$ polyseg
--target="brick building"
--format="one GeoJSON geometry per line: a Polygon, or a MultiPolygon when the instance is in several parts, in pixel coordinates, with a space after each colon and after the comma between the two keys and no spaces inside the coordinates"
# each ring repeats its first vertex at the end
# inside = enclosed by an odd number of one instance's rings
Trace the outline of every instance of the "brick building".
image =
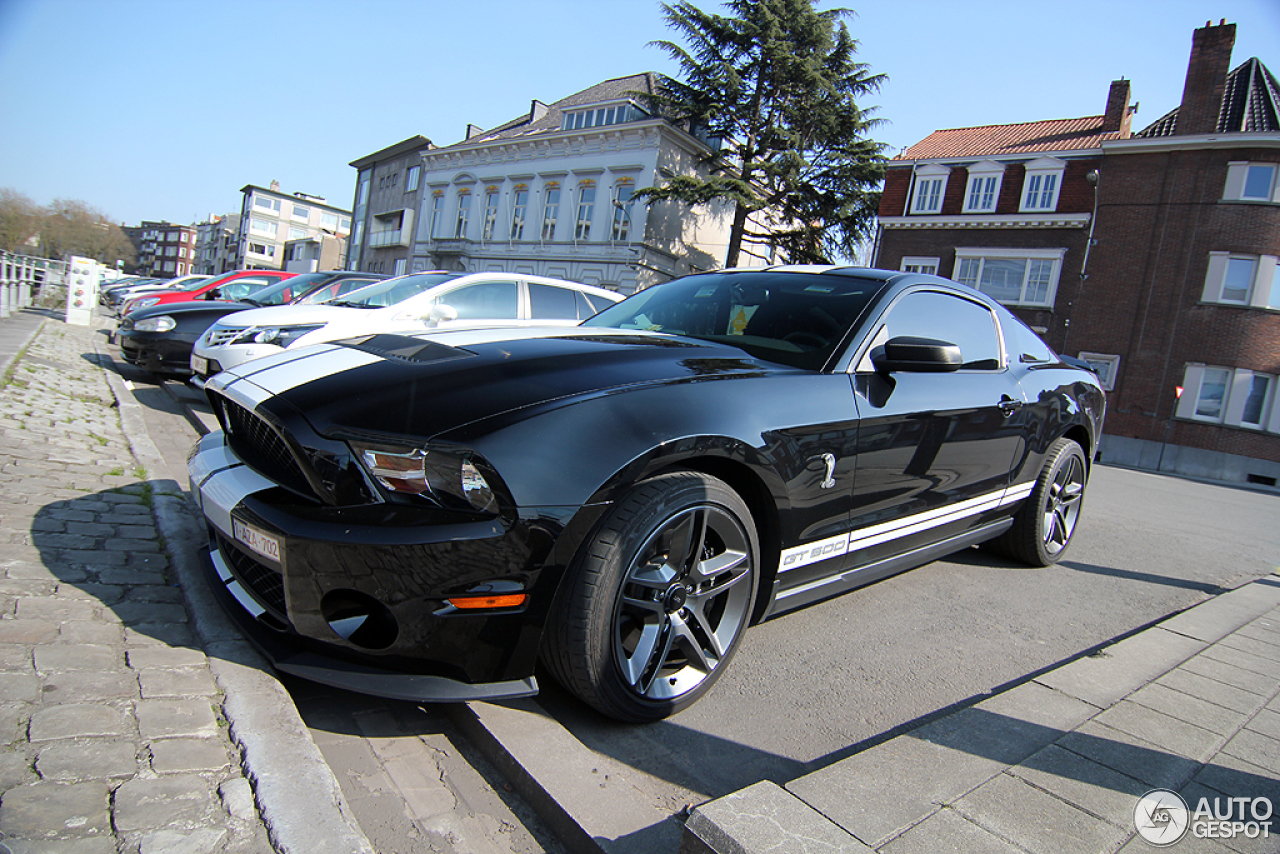
{"type": "Polygon", "coordinates": [[[1258,58],[1230,68],[1236,25],[1223,23],[1195,30],[1181,105],[1140,132],[1132,133],[1129,81],[1113,82],[1102,116],[937,131],[891,162],[881,206],[876,266],[928,270],[971,284],[1009,306],[1059,350],[1093,363],[1110,391],[1104,458],[1122,464],[1274,486],[1280,478],[1280,276],[1280,85],[1258,58]]]}

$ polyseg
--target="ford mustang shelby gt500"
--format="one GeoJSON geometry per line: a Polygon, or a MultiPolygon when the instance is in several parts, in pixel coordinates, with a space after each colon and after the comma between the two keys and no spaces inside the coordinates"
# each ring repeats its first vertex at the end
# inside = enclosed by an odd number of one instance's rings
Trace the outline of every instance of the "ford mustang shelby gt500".
{"type": "Polygon", "coordinates": [[[189,476],[211,531],[210,571],[220,598],[280,670],[336,686],[389,697],[447,701],[523,696],[537,692],[536,663],[587,703],[615,718],[645,722],[683,709],[707,691],[729,663],[749,624],[980,543],[1034,565],[1054,564],[1072,540],[1104,414],[1105,396],[1094,374],[1062,360],[1010,312],[971,288],[932,276],[855,268],[794,267],[703,273],[648,288],[575,327],[365,335],[248,362],[213,377],[205,388],[223,430],[204,437],[192,452],[189,476]]]}

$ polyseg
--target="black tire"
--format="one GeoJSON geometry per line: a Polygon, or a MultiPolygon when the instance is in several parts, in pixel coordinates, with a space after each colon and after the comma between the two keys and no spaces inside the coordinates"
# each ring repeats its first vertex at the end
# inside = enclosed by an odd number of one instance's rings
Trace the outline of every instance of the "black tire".
{"type": "Polygon", "coordinates": [[[695,472],[675,472],[641,482],[609,511],[572,565],[548,624],[543,660],[558,682],[606,716],[629,722],[651,722],[685,709],[708,691],[732,659],[750,621],[756,594],[759,554],[758,537],[748,508],[737,494],[719,479],[695,472]]]}
{"type": "Polygon", "coordinates": [[[1059,562],[1069,546],[1081,511],[1087,479],[1086,457],[1080,445],[1073,440],[1061,438],[1052,446],[1031,494],[1023,506],[1015,513],[1013,527],[989,543],[994,550],[1034,566],[1046,567],[1059,562]]]}

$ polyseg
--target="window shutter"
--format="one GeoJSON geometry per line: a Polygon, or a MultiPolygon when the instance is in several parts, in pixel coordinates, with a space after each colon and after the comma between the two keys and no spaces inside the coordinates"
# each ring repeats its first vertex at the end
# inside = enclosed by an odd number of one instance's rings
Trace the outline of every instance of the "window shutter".
{"type": "MultiPolygon", "coordinates": [[[[1264,308],[1269,306],[1270,300],[1277,264],[1277,256],[1269,255],[1260,256],[1254,284],[1251,302],[1251,307],[1264,308]]],[[[1276,308],[1280,308],[1280,306],[1270,306],[1276,308]]]]}
{"type": "Polygon", "coordinates": [[[1198,365],[1188,365],[1185,372],[1183,383],[1184,390],[1178,402],[1176,416],[1180,418],[1190,418],[1194,416],[1204,373],[1204,366],[1198,365]]]}
{"type": "Polygon", "coordinates": [[[1210,252],[1208,267],[1202,300],[1206,302],[1220,302],[1226,273],[1226,268],[1229,258],[1229,254],[1225,252],[1210,252]]]}
{"type": "Polygon", "coordinates": [[[1242,199],[1249,162],[1229,162],[1226,182],[1223,196],[1223,200],[1238,200],[1242,199]]]}

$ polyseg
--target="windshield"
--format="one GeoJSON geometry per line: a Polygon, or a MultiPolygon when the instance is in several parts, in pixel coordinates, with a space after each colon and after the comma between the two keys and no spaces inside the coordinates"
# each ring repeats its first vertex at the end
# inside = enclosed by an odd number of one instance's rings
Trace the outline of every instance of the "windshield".
{"type": "Polygon", "coordinates": [[[365,287],[345,295],[341,299],[330,302],[329,305],[369,308],[383,307],[395,304],[435,286],[460,277],[464,273],[433,272],[407,275],[385,280],[365,287]]]}
{"type": "Polygon", "coordinates": [[[646,289],[584,321],[581,327],[645,330],[732,344],[759,358],[807,369],[819,369],[828,361],[874,295],[886,285],[883,281],[838,274],[818,274],[787,271],[734,271],[689,276],[646,289]]]}
{"type": "Polygon", "coordinates": [[[310,288],[323,283],[334,277],[331,272],[312,272],[297,275],[271,284],[252,292],[244,301],[259,306],[272,306],[284,304],[310,288]]]}

